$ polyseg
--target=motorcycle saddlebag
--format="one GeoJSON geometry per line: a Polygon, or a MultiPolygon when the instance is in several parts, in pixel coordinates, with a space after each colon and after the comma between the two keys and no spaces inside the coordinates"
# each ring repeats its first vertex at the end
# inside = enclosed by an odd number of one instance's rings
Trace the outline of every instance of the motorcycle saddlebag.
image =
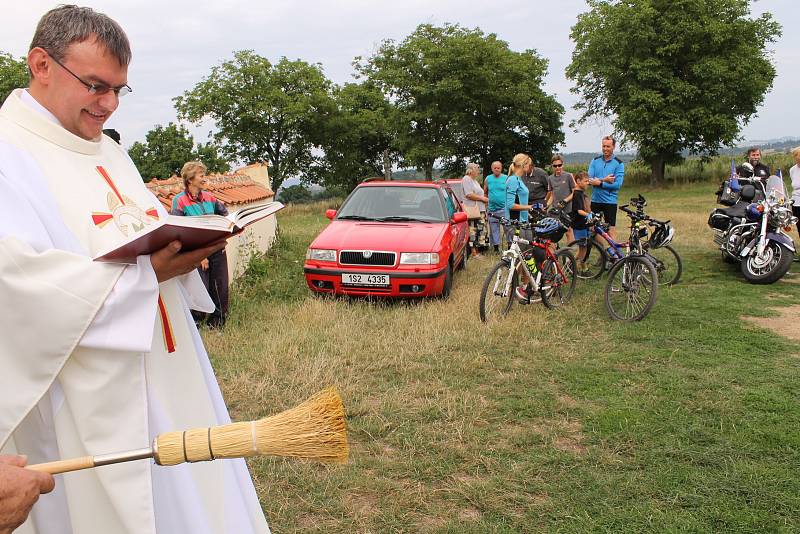
{"type": "Polygon", "coordinates": [[[736,192],[731,189],[730,180],[725,180],[722,184],[719,192],[718,193],[717,202],[722,205],[731,206],[735,205],[739,199],[740,193],[736,192]]]}
{"type": "Polygon", "coordinates": [[[712,228],[723,231],[727,230],[729,228],[731,219],[729,216],[722,213],[717,212],[713,212],[710,216],[708,221],[708,225],[712,228]]]}

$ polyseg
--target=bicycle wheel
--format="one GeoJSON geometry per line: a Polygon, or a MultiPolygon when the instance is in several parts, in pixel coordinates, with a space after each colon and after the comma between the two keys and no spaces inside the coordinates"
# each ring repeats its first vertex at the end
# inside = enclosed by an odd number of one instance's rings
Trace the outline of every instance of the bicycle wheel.
{"type": "Polygon", "coordinates": [[[507,314],[513,302],[514,293],[517,283],[517,273],[511,271],[509,262],[505,261],[500,261],[495,265],[487,276],[484,282],[481,293],[479,307],[480,317],[483,322],[487,322],[501,318],[507,314]]]}
{"type": "Polygon", "coordinates": [[[553,309],[569,302],[574,292],[575,285],[577,280],[576,275],[576,262],[572,252],[566,249],[561,249],[555,252],[557,264],[552,260],[548,260],[543,264],[541,296],[543,304],[547,307],[553,309]]]}
{"type": "Polygon", "coordinates": [[[582,279],[596,279],[603,275],[607,261],[606,257],[607,255],[605,251],[594,239],[589,238],[585,240],[582,239],[571,242],[568,246],[572,251],[577,263],[576,277],[582,279]],[[585,252],[584,269],[580,269],[579,245],[583,244],[588,247],[585,252]]]}
{"type": "Polygon", "coordinates": [[[647,252],[648,258],[657,270],[659,285],[673,285],[678,283],[682,273],[682,261],[676,250],[669,245],[657,248],[648,248],[647,252]]]}
{"type": "Polygon", "coordinates": [[[655,267],[647,260],[640,256],[629,256],[614,264],[610,271],[605,291],[605,304],[610,315],[614,320],[635,321],[643,319],[649,312],[655,303],[657,297],[658,277],[655,267]]]}

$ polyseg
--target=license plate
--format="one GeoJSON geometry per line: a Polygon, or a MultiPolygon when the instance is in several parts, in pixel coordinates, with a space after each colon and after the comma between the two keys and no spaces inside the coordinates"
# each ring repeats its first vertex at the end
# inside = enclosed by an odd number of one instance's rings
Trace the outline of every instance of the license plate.
{"type": "Polygon", "coordinates": [[[373,286],[390,286],[390,279],[389,275],[381,274],[367,274],[345,273],[342,276],[342,283],[348,285],[373,286]]]}

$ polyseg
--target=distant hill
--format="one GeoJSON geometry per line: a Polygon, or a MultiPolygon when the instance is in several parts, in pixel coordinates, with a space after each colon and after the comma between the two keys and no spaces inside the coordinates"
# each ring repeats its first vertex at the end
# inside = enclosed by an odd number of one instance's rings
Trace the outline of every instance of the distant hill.
{"type": "MultiPolygon", "coordinates": [[[[749,141],[743,142],[733,147],[725,147],[719,150],[719,155],[737,156],[744,155],[749,147],[756,146],[760,147],[764,153],[775,152],[788,152],[793,148],[800,145],[800,138],[790,137],[783,137],[774,139],[749,141]]],[[[599,154],[599,152],[574,152],[562,154],[567,164],[587,164],[599,154]]],[[[635,160],[639,153],[634,152],[623,152],[615,155],[625,162],[635,160]]],[[[683,151],[682,155],[686,158],[694,156],[687,151],[683,151]]]]}

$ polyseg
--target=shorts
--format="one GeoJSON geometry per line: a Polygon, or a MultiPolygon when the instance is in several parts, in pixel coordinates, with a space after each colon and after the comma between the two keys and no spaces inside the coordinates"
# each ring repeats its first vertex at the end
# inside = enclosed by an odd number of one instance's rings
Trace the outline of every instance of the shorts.
{"type": "Polygon", "coordinates": [[[573,230],[574,240],[578,240],[586,238],[590,237],[589,236],[589,229],[587,228],[577,229],[579,228],[573,228],[573,230]]]}
{"type": "Polygon", "coordinates": [[[591,202],[591,211],[594,213],[602,213],[604,218],[605,223],[612,227],[616,227],[617,204],[602,203],[596,202],[591,202]]]}

